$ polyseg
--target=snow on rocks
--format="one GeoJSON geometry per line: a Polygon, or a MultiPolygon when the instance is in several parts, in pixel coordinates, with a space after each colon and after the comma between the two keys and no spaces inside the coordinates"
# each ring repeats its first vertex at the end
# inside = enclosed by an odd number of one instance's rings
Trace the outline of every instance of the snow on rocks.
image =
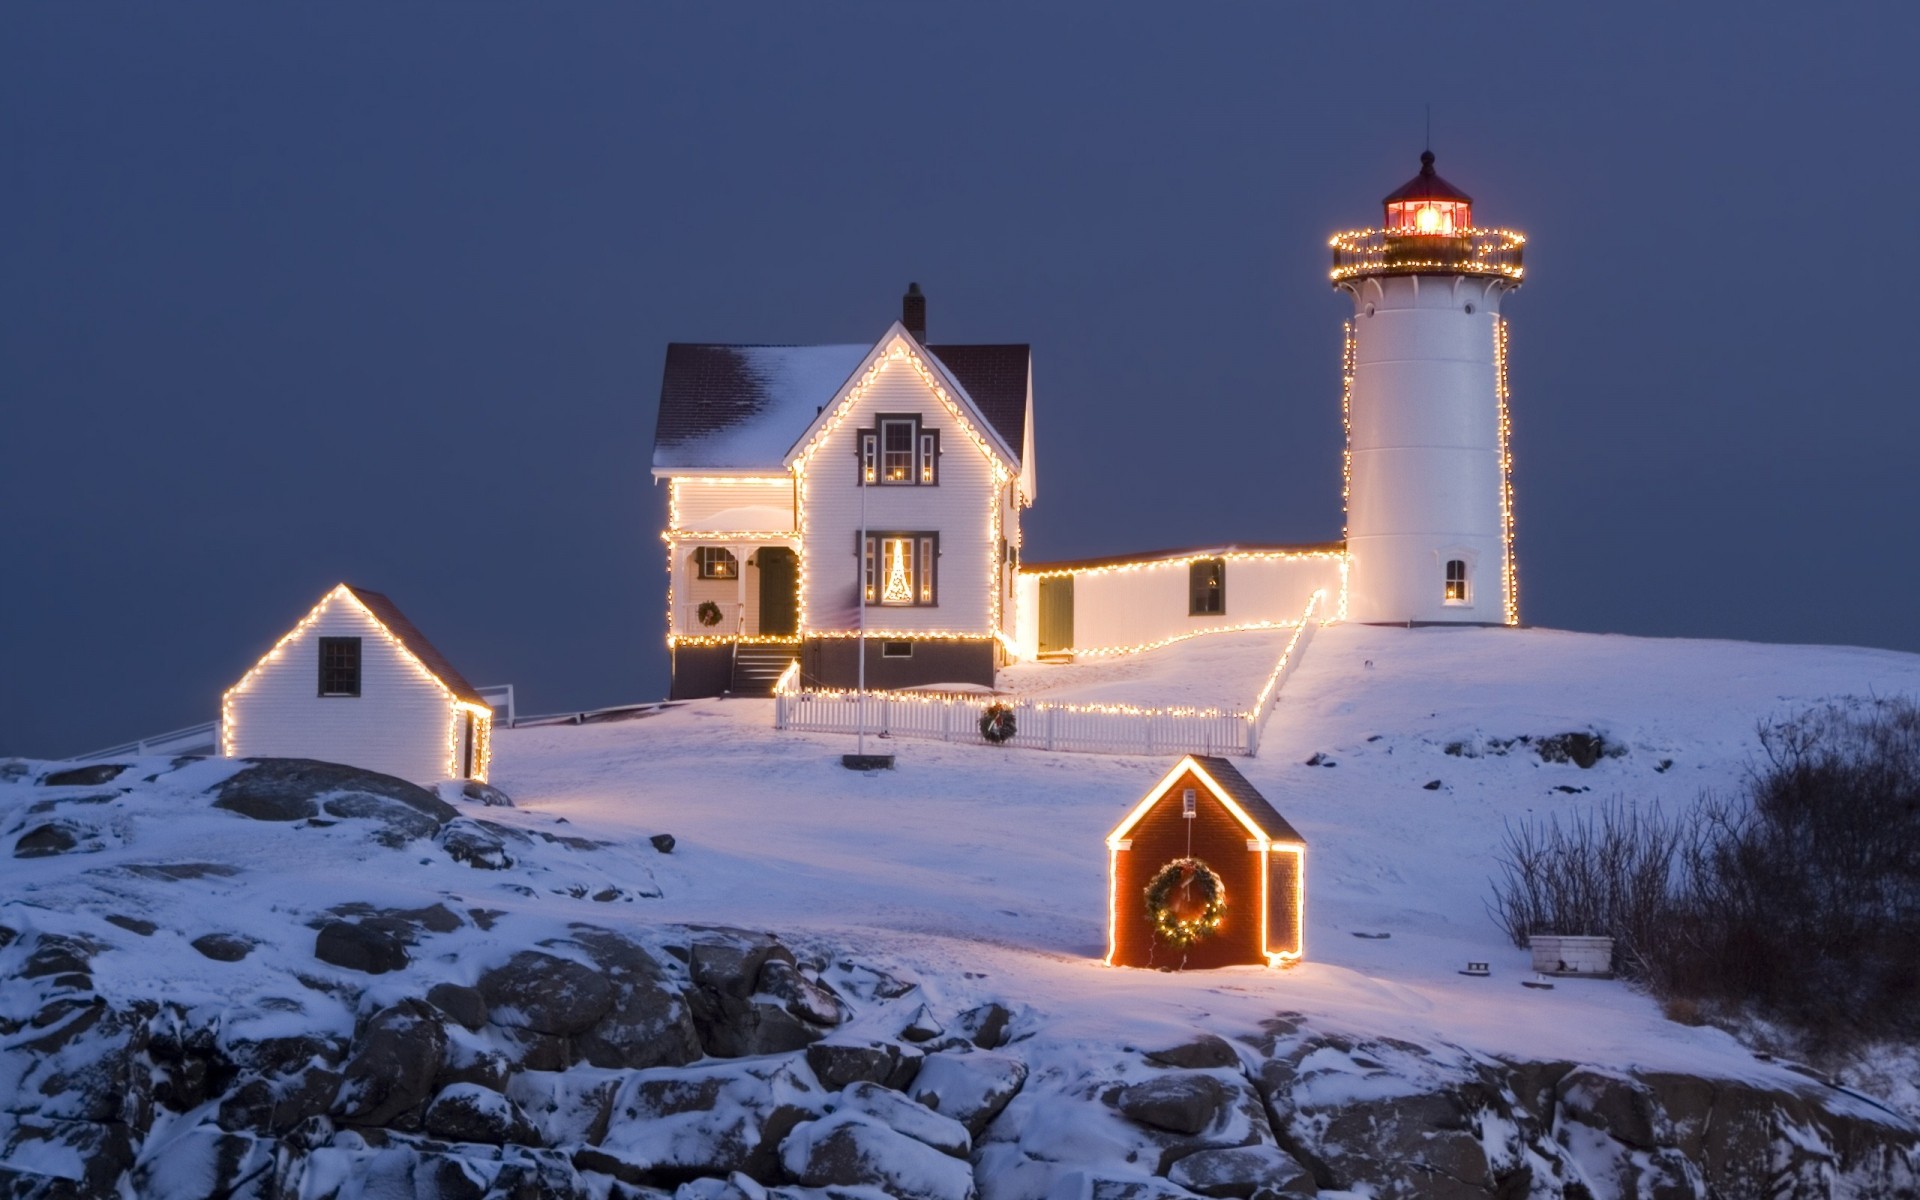
{"type": "Polygon", "coordinates": [[[782,1145],[781,1162],[787,1173],[804,1185],[815,1187],[873,1186],[900,1200],[975,1200],[974,1176],[966,1163],[904,1134],[858,1110],[845,1109],[826,1118],[798,1125],[782,1145]]]}
{"type": "Polygon", "coordinates": [[[944,1052],[926,1055],[909,1091],[913,1098],[929,1108],[961,1123],[976,1138],[1022,1088],[1029,1072],[1025,1063],[1015,1057],[993,1052],[977,1051],[968,1053],[944,1052]]]}

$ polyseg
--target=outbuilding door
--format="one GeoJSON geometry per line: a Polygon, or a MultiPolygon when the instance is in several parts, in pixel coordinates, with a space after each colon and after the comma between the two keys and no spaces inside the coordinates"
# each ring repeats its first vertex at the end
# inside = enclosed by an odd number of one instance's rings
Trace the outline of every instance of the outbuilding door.
{"type": "Polygon", "coordinates": [[[1073,646],[1074,634],[1074,578],[1070,575],[1042,577],[1038,582],[1039,615],[1038,624],[1038,651],[1042,654],[1070,652],[1073,646]]]}
{"type": "Polygon", "coordinates": [[[790,636],[797,631],[797,557],[794,551],[785,547],[763,547],[756,552],[755,559],[759,574],[759,635],[790,636]]]}

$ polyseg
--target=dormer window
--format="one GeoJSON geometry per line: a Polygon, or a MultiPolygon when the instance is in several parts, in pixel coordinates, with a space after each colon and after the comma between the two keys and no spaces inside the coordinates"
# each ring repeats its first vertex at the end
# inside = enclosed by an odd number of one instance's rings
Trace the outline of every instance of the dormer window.
{"type": "Polygon", "coordinates": [[[874,427],[859,431],[859,482],[870,485],[932,485],[937,483],[938,459],[938,430],[923,429],[920,416],[911,414],[880,414],[874,427]]]}

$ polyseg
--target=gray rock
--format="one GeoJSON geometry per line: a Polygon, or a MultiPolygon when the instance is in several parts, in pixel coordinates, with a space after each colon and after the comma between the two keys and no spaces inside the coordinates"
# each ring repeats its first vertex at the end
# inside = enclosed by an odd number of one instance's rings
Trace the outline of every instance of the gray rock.
{"type": "Polygon", "coordinates": [[[488,970],[479,980],[478,989],[490,1008],[489,1021],[495,1025],[528,1029],[541,1034],[565,1036],[583,1033],[595,1026],[613,1008],[614,990],[596,969],[540,951],[522,951],[501,966],[488,970]]]}
{"type": "Polygon", "coordinates": [[[668,833],[659,833],[648,838],[650,843],[657,852],[664,854],[671,854],[677,844],[675,837],[668,833]]]}
{"type": "Polygon", "coordinates": [[[257,1076],[247,1079],[220,1101],[216,1116],[220,1126],[231,1131],[262,1133],[278,1136],[289,1135],[304,1123],[327,1115],[340,1088],[342,1074],[323,1066],[312,1067],[275,1078],[257,1076]]]}
{"type": "Polygon", "coordinates": [[[589,955],[613,990],[613,1004],[598,1022],[575,1040],[574,1054],[595,1067],[636,1069],[690,1063],[701,1056],[702,1047],[691,1009],[679,988],[672,983],[664,967],[640,946],[611,931],[577,926],[572,937],[589,955]]]}
{"type": "Polygon", "coordinates": [[[398,848],[411,841],[435,836],[446,822],[432,815],[393,797],[364,792],[351,792],[327,797],[321,803],[322,811],[332,818],[374,821],[380,826],[372,835],[374,840],[391,848],[398,848]]]}
{"type": "Polygon", "coordinates": [[[814,1025],[829,1027],[839,1024],[844,1014],[837,997],[825,986],[806,977],[795,964],[776,958],[770,958],[762,967],[758,978],[757,993],[774,997],[782,1003],[791,1015],[814,1025]]]}
{"type": "Polygon", "coordinates": [[[256,944],[252,939],[228,933],[215,932],[203,935],[189,944],[204,956],[215,961],[236,962],[246,958],[256,944]]]}
{"type": "Polygon", "coordinates": [[[708,928],[688,949],[689,974],[694,985],[687,997],[692,1009],[692,1018],[705,1052],[721,1058],[796,1051],[819,1039],[826,1030],[792,1014],[785,1002],[759,993],[759,982],[767,965],[776,961],[789,968],[795,964],[791,952],[769,935],[729,928],[708,928]]]}
{"type": "Polygon", "coordinates": [[[972,1141],[967,1129],[957,1121],[937,1113],[897,1092],[869,1082],[855,1082],[841,1092],[836,1110],[858,1112],[904,1135],[953,1157],[964,1159],[971,1153],[972,1141]]]}
{"type": "Polygon", "coordinates": [[[81,766],[50,773],[39,781],[42,786],[62,787],[67,786],[97,786],[111,782],[129,768],[126,764],[97,763],[81,766]]]}
{"type": "Polygon", "coordinates": [[[809,1044],[806,1049],[807,1062],[817,1078],[830,1089],[838,1090],[856,1082],[872,1082],[896,1090],[905,1089],[917,1074],[923,1055],[919,1050],[884,1041],[873,1041],[861,1043],[835,1041],[830,1039],[809,1044]]]}
{"type": "Polygon", "coordinates": [[[424,1128],[431,1136],[449,1141],[500,1144],[538,1145],[540,1135],[518,1107],[506,1096],[472,1083],[456,1083],[442,1090],[425,1111],[424,1128]]]}
{"type": "Polygon", "coordinates": [[[467,800],[479,803],[487,807],[497,807],[512,808],[516,806],[507,793],[486,783],[469,780],[463,782],[460,787],[460,795],[467,800]]]}
{"type": "Polygon", "coordinates": [[[1248,1199],[1258,1192],[1264,1197],[1312,1197],[1319,1195],[1318,1188],[1310,1172],[1285,1153],[1271,1146],[1248,1146],[1244,1147],[1202,1150],[1182,1158],[1173,1165],[1168,1177],[1170,1182],[1207,1197],[1248,1199]]]}
{"type": "Polygon", "coordinates": [[[507,848],[508,839],[495,829],[478,822],[462,819],[449,823],[438,836],[437,840],[442,850],[454,860],[476,869],[501,870],[511,868],[516,861],[507,848]]]}
{"type": "Polygon", "coordinates": [[[1196,1072],[1166,1075],[1128,1086],[1119,1093],[1116,1104],[1120,1112],[1131,1120],[1171,1132],[1189,1136],[1201,1134],[1215,1123],[1229,1102],[1229,1091],[1213,1077],[1196,1072]]]}
{"type": "Polygon", "coordinates": [[[518,1071],[510,1076],[505,1092],[539,1130],[546,1145],[598,1146],[609,1128],[614,1102],[626,1077],[626,1073],[577,1067],[564,1072],[518,1071]]]}
{"type": "Polygon", "coordinates": [[[446,1055],[436,1076],[435,1087],[442,1090],[455,1084],[475,1084],[493,1091],[504,1092],[515,1067],[514,1063],[488,1036],[471,1032],[458,1025],[446,1025],[446,1055]]]}
{"type": "Polygon", "coordinates": [[[1148,1052],[1145,1056],[1148,1061],[1163,1067],[1196,1070],[1227,1068],[1238,1070],[1241,1066],[1239,1056],[1229,1043],[1214,1034],[1200,1034],[1190,1041],[1166,1049],[1148,1052]]]}
{"type": "Polygon", "coordinates": [[[334,920],[323,926],[316,937],[315,957],[330,964],[369,974],[381,974],[405,968],[410,960],[404,945],[390,934],[365,926],[334,920]]]}
{"type": "Polygon", "coordinates": [[[1614,1140],[1634,1149],[1649,1150],[1670,1141],[1670,1131],[1650,1089],[1625,1074],[1581,1065],[1562,1078],[1558,1090],[1558,1103],[1561,1116],[1601,1131],[1614,1140]]]}
{"type": "Polygon", "coordinates": [[[807,1187],[873,1187],[898,1200],[973,1200],[976,1194],[970,1166],[855,1112],[843,1112],[798,1126],[781,1145],[781,1164],[791,1176],[807,1187]]]}
{"type": "MultiPolygon", "coordinates": [[[[109,923],[142,937],[148,937],[157,931],[158,926],[153,922],[138,918],[120,914],[109,914],[105,918],[109,923]]],[[[0,938],[0,948],[4,948],[5,940],[0,938]]]]}
{"type": "Polygon", "coordinates": [[[927,1043],[945,1032],[945,1027],[934,1015],[929,1007],[922,1002],[916,1009],[900,1032],[900,1036],[909,1041],[919,1043],[927,1043]]]}
{"type": "Polygon", "coordinates": [[[405,1130],[417,1129],[436,1074],[444,1058],[446,1037],[436,1011],[420,1001],[408,1000],[377,1012],[367,1023],[346,1066],[333,1112],[348,1124],[364,1126],[388,1126],[405,1130]]]}
{"type": "Polygon", "coordinates": [[[1007,1043],[1012,1015],[1007,1008],[996,1002],[990,1002],[961,1013],[956,1021],[976,1048],[986,1050],[996,1049],[1007,1043]]]}
{"type": "Polygon", "coordinates": [[[927,1056],[908,1093],[917,1101],[962,1123],[976,1140],[1025,1083],[1028,1068],[1019,1060],[993,1052],[978,1051],[970,1053],[938,1053],[927,1056]]]}
{"type": "Polygon", "coordinates": [[[136,1146],[128,1128],[120,1124],[46,1119],[0,1112],[0,1194],[22,1198],[45,1196],[52,1200],[88,1200],[120,1194],[117,1185],[135,1162],[136,1146]],[[9,1168],[32,1163],[62,1174],[39,1174],[20,1170],[9,1180],[9,1168]]]}
{"type": "Polygon", "coordinates": [[[72,852],[91,836],[93,831],[69,821],[54,821],[39,826],[23,834],[16,840],[13,853],[16,858],[32,858],[47,857],[72,852]]]}
{"type": "Polygon", "coordinates": [[[134,1192],[145,1200],[202,1200],[206,1198],[270,1194],[276,1156],[276,1142],[203,1124],[188,1130],[145,1154],[132,1175],[134,1192]]]}
{"type": "Polygon", "coordinates": [[[627,1073],[606,1134],[598,1148],[609,1162],[590,1168],[631,1182],[659,1186],[698,1176],[724,1176],[737,1170],[757,1179],[777,1178],[780,1143],[797,1124],[821,1114],[824,1095],[803,1071],[779,1060],[761,1059],[742,1062],[721,1062],[627,1073]]]}
{"type": "Polygon", "coordinates": [[[350,766],[305,759],[271,758],[248,760],[249,765],[213,788],[217,798],[213,805],[257,820],[290,821],[315,817],[319,810],[318,800],[343,801],[352,793],[395,801],[442,826],[453,819],[458,811],[425,789],[399,778],[350,766]]]}
{"type": "Polygon", "coordinates": [[[478,989],[447,982],[441,982],[431,986],[426,995],[426,1000],[467,1030],[478,1030],[487,1023],[488,1011],[486,1001],[478,989]]]}

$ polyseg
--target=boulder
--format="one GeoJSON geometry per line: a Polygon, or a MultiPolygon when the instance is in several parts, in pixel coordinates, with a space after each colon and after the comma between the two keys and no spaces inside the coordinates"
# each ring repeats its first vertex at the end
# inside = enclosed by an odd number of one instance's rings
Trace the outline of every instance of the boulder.
{"type": "Polygon", "coordinates": [[[449,1141],[473,1143],[539,1145],[539,1133],[516,1105],[506,1096],[472,1083],[457,1083],[443,1089],[427,1107],[424,1117],[424,1129],[431,1136],[449,1141]]]}
{"type": "MultiPolygon", "coordinates": [[[[393,797],[365,792],[349,792],[327,797],[321,802],[321,810],[331,818],[372,821],[379,827],[372,833],[373,840],[391,848],[398,848],[410,841],[435,836],[447,821],[393,797]]],[[[450,818],[453,811],[449,806],[447,810],[450,818]]]]}
{"type": "Polygon", "coordinates": [[[613,989],[597,970],[574,961],[539,951],[521,951],[504,964],[482,974],[477,987],[490,1009],[489,1020],[494,1025],[527,1029],[540,1034],[563,1036],[581,1034],[594,1027],[611,1009],[615,998],[613,989]]]}
{"type": "Polygon", "coordinates": [[[814,1187],[873,1187],[898,1200],[973,1200],[975,1193],[972,1171],[966,1162],[949,1156],[858,1113],[846,1111],[796,1127],[781,1146],[781,1164],[790,1175],[804,1185],[814,1187]]]}
{"type": "Polygon", "coordinates": [[[596,1149],[601,1158],[574,1157],[576,1164],[638,1185],[663,1186],[700,1176],[724,1176],[737,1170],[757,1179],[777,1178],[781,1142],[798,1123],[822,1115],[824,1095],[802,1069],[773,1058],[737,1062],[727,1061],[626,1073],[607,1130],[596,1149]]]}
{"type": "Polygon", "coordinates": [[[1007,1008],[996,1002],[990,1002],[961,1013],[956,1022],[978,1049],[995,1050],[1007,1042],[1012,1015],[1007,1008]]]}
{"type": "Polygon", "coordinates": [[[613,1105],[626,1077],[625,1073],[577,1067],[564,1072],[520,1071],[511,1074],[505,1092],[539,1130],[544,1143],[555,1146],[597,1146],[608,1131],[613,1105]]]}
{"type": "Polygon", "coordinates": [[[1202,1073],[1179,1073],[1159,1077],[1125,1087],[1117,1096],[1116,1107],[1131,1120],[1174,1133],[1191,1136],[1201,1134],[1214,1124],[1228,1104],[1229,1093],[1219,1080],[1202,1073]]]}
{"type": "Polygon", "coordinates": [[[171,1138],[158,1148],[147,1150],[132,1175],[133,1191],[144,1200],[200,1200],[216,1196],[271,1195],[277,1145],[273,1140],[221,1129],[213,1125],[199,1125],[171,1138]]]}
{"type": "MultiPolygon", "coordinates": [[[[105,918],[109,923],[142,937],[152,936],[159,928],[154,922],[139,918],[121,914],[108,914],[105,918]]],[[[0,948],[4,947],[5,939],[0,937],[0,948]]]]}
{"type": "Polygon", "coordinates": [[[1313,1197],[1319,1194],[1313,1176],[1290,1156],[1273,1146],[1255,1146],[1202,1150],[1182,1158],[1174,1164],[1168,1176],[1170,1182],[1206,1197],[1247,1199],[1258,1193],[1261,1197],[1313,1197]]]}
{"type": "Polygon", "coordinates": [[[677,844],[675,837],[667,833],[661,833],[650,836],[649,842],[656,851],[663,854],[671,854],[677,844]]]}
{"type": "Polygon", "coordinates": [[[1191,1040],[1169,1048],[1148,1052],[1144,1055],[1149,1062],[1162,1067],[1193,1070],[1229,1068],[1239,1070],[1241,1066],[1238,1054],[1228,1042],[1214,1034],[1200,1034],[1191,1040]]]}
{"type": "MultiPolygon", "coordinates": [[[[17,859],[47,857],[72,852],[93,836],[93,831],[73,822],[61,820],[43,824],[21,835],[15,842],[13,854],[17,859]]],[[[96,850],[100,848],[97,844],[89,847],[96,850]]]]}
{"type": "Polygon", "coordinates": [[[81,786],[92,787],[112,782],[128,769],[127,764],[97,763],[51,772],[39,781],[41,785],[54,787],[81,786]]]}
{"type": "Polygon", "coordinates": [[[456,1023],[469,1030],[478,1030],[487,1023],[488,1011],[486,1001],[478,989],[443,981],[432,986],[426,994],[426,1001],[439,1009],[456,1023]]]}
{"type": "Polygon", "coordinates": [[[971,1138],[966,1128],[957,1121],[937,1113],[895,1091],[870,1082],[855,1082],[841,1091],[835,1110],[860,1113],[904,1135],[953,1157],[964,1159],[971,1153],[971,1138]]]}
{"type": "Polygon", "coordinates": [[[639,1069],[664,1065],[682,1065],[701,1057],[702,1047],[690,1007],[680,989],[673,984],[663,966],[642,947],[611,931],[578,925],[571,939],[585,950],[613,991],[613,1001],[604,1016],[590,1029],[574,1040],[574,1055],[596,1067],[639,1069]]]}
{"type": "Polygon", "coordinates": [[[461,782],[459,789],[462,798],[488,807],[512,808],[516,806],[509,795],[502,790],[489,784],[473,780],[461,782]]]}
{"type": "Polygon", "coordinates": [[[945,1027],[934,1015],[928,1005],[922,1003],[916,1009],[900,1032],[901,1037],[914,1043],[926,1043],[945,1032],[945,1027]]]}
{"type": "Polygon", "coordinates": [[[408,1000],[381,1010],[369,1019],[343,1072],[342,1082],[333,1107],[335,1114],[351,1125],[418,1129],[420,1118],[445,1054],[446,1036],[436,1011],[420,1001],[408,1000]]]}
{"type": "Polygon", "coordinates": [[[830,1089],[837,1090],[857,1082],[872,1082],[896,1090],[905,1089],[917,1075],[923,1055],[919,1050],[884,1041],[853,1042],[828,1039],[810,1044],[806,1049],[807,1061],[817,1078],[830,1089]]]}
{"type": "Polygon", "coordinates": [[[391,800],[442,826],[453,819],[458,811],[424,788],[395,777],[350,766],[306,759],[270,758],[247,760],[248,765],[213,788],[214,806],[257,820],[290,821],[316,817],[323,796],[332,804],[350,804],[349,795],[391,800]]]}
{"type": "Polygon", "coordinates": [[[367,926],[332,920],[321,927],[317,935],[314,952],[316,958],[336,966],[369,974],[382,974],[405,968],[410,961],[405,946],[390,934],[367,926]]]}
{"type": "Polygon", "coordinates": [[[839,1024],[845,1015],[837,998],[826,986],[806,977],[794,963],[771,957],[762,967],[757,982],[757,994],[771,996],[779,1001],[792,1016],[814,1025],[829,1027],[839,1024]]]}
{"type": "Polygon", "coordinates": [[[438,836],[437,841],[442,850],[454,860],[476,869],[501,870],[511,868],[516,861],[507,848],[508,837],[491,824],[462,819],[448,823],[438,836]]]}
{"type": "Polygon", "coordinates": [[[253,940],[239,935],[215,932],[193,939],[190,945],[207,958],[223,962],[237,962],[247,957],[256,944],[253,940]]]}
{"type": "Polygon", "coordinates": [[[1028,1069],[1021,1061],[998,1053],[979,1051],[968,1053],[942,1052],[926,1056],[909,1092],[913,1099],[962,1123],[976,1140],[990,1123],[1025,1084],[1028,1069]]]}

